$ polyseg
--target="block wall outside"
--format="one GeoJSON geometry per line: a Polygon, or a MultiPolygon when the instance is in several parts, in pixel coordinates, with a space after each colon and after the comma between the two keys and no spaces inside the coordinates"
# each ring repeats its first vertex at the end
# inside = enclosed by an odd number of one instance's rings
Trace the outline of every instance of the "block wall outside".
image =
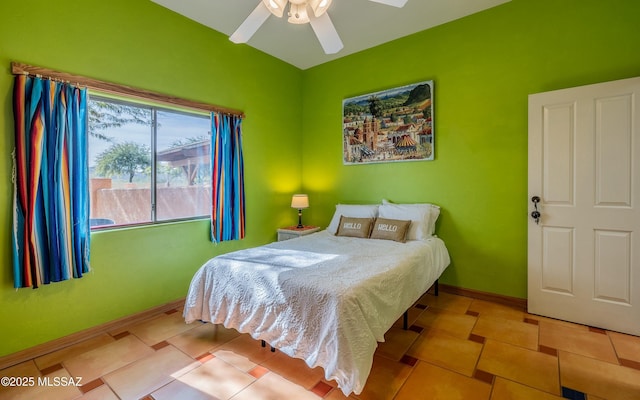
{"type": "MultiPolygon", "coordinates": [[[[151,190],[147,188],[128,187],[122,188],[111,188],[110,180],[92,180],[91,195],[91,218],[101,218],[113,220],[117,224],[125,224],[145,222],[151,221],[151,190]]],[[[185,187],[157,187],[157,220],[164,220],[176,219],[195,216],[209,216],[211,203],[210,187],[196,186],[189,186],[185,187]]]]}

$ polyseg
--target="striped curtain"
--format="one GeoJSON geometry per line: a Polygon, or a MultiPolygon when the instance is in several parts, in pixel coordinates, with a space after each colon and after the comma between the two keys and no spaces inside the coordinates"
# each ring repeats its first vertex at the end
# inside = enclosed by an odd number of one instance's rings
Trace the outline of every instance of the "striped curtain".
{"type": "Polygon", "coordinates": [[[86,89],[80,89],[69,84],[19,74],[15,77],[14,96],[15,139],[13,232],[12,236],[13,256],[14,288],[29,287],[36,288],[44,284],[80,277],[89,270],[89,247],[90,241],[86,119],[86,89]]]}
{"type": "Polygon", "coordinates": [[[211,157],[212,181],[211,240],[215,242],[242,239],[245,235],[245,206],[244,173],[241,132],[242,117],[212,112],[211,116],[212,126],[212,152],[211,157]]]}

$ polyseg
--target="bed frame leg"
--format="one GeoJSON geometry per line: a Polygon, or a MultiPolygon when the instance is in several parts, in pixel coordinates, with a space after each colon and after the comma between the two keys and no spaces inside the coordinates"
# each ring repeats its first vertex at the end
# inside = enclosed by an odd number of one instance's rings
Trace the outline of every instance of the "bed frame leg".
{"type": "MultiPolygon", "coordinates": [[[[265,340],[261,340],[261,347],[266,347],[266,343],[265,340]]],[[[275,352],[275,348],[272,346],[270,346],[270,350],[271,352],[275,352]]]]}
{"type": "MultiPolygon", "coordinates": [[[[404,312],[403,317],[403,330],[408,330],[408,310],[404,312]]],[[[434,291],[434,295],[437,296],[439,295],[439,281],[436,279],[433,285],[434,291]]]]}

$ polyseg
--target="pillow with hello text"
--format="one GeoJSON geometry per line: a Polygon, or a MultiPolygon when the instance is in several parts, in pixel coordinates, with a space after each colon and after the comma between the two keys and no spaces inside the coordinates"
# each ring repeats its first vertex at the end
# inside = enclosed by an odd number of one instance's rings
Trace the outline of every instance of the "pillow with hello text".
{"type": "Polygon", "coordinates": [[[344,236],[362,238],[368,238],[370,234],[372,225],[375,219],[371,218],[357,218],[351,217],[341,216],[340,223],[337,230],[336,236],[344,236]]]}
{"type": "Polygon", "coordinates": [[[388,219],[379,217],[375,220],[370,237],[372,239],[378,239],[391,240],[404,243],[406,240],[408,231],[412,221],[408,220],[404,220],[388,219]]]}

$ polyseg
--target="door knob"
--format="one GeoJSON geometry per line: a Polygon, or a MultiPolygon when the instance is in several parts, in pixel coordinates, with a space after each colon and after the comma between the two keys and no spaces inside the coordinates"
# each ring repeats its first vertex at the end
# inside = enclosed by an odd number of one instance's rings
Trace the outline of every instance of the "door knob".
{"type": "Polygon", "coordinates": [[[530,199],[534,204],[534,211],[531,212],[531,217],[535,220],[536,224],[539,224],[539,219],[540,221],[541,214],[538,210],[537,205],[541,200],[539,196],[534,196],[530,199]]]}

